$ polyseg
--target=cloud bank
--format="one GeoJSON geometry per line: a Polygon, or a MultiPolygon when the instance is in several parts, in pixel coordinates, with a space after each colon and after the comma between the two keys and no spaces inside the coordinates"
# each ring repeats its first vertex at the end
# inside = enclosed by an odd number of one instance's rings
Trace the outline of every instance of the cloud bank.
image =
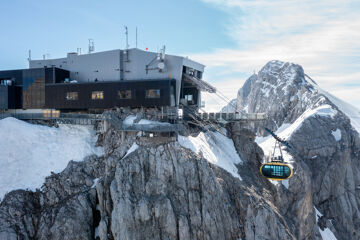
{"type": "MultiPolygon", "coordinates": [[[[268,1],[262,0],[257,1],[251,0],[201,0],[204,2],[227,13],[229,17],[228,25],[225,26],[229,37],[236,42],[237,47],[230,49],[214,49],[209,52],[190,55],[193,59],[203,63],[207,66],[205,77],[229,98],[234,98],[238,89],[246,79],[255,71],[259,71],[261,67],[271,60],[289,61],[302,65],[305,71],[309,75],[324,89],[360,108],[360,13],[360,2],[351,0],[320,0],[316,1],[302,0],[295,0],[291,1],[277,0],[268,1]]],[[[206,98],[212,110],[218,109],[216,101],[206,98]]]]}

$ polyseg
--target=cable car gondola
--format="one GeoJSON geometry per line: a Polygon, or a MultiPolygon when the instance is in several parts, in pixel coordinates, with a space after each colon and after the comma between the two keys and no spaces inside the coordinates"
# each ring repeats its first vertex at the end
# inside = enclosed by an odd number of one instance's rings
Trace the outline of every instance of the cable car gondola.
{"type": "Polygon", "coordinates": [[[265,128],[276,140],[273,153],[272,154],[270,161],[261,165],[260,169],[260,173],[267,178],[271,180],[275,180],[280,181],[288,179],[293,176],[293,171],[291,167],[287,164],[284,161],[284,160],[281,148],[281,144],[283,144],[290,148],[291,148],[289,144],[286,142],[282,140],[277,136],[270,130],[266,128],[265,128]],[[276,156],[275,155],[276,150],[278,147],[280,155],[276,156]]]}
{"type": "Polygon", "coordinates": [[[287,164],[286,163],[274,162],[270,162],[268,163],[262,164],[260,168],[260,171],[262,175],[271,180],[275,180],[280,181],[288,179],[293,175],[293,171],[291,167],[287,164]]]}

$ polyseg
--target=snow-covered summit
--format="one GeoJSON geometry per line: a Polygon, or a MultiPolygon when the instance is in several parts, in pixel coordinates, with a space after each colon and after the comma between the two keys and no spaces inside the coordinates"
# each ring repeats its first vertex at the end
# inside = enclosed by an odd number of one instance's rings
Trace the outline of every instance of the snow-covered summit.
{"type": "Polygon", "coordinates": [[[313,79],[306,75],[302,67],[297,64],[275,60],[269,62],[257,73],[248,78],[243,87],[239,89],[236,102],[237,111],[245,111],[250,113],[263,112],[268,113],[269,119],[265,124],[268,127],[275,130],[281,127],[282,124],[287,124],[292,123],[308,109],[314,109],[322,105],[330,105],[334,110],[338,110],[346,115],[351,121],[353,127],[360,133],[360,110],[338,99],[320,88],[313,79]]]}

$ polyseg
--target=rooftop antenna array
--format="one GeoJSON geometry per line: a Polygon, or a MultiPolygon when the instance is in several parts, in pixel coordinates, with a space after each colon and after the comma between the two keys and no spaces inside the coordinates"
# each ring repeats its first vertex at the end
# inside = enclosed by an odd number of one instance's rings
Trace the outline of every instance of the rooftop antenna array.
{"type": "Polygon", "coordinates": [[[95,48],[93,39],[88,39],[89,43],[88,48],[88,52],[89,54],[95,51],[95,48]]]}
{"type": "Polygon", "coordinates": [[[158,54],[158,60],[163,61],[164,61],[165,57],[165,48],[166,48],[164,44],[163,46],[160,50],[158,54]]]}

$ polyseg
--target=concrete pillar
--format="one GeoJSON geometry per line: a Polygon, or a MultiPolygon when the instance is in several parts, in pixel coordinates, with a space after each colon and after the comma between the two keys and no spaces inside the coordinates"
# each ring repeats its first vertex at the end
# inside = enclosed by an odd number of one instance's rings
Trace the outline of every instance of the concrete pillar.
{"type": "Polygon", "coordinates": [[[124,142],[125,140],[125,135],[126,135],[125,131],[121,131],[121,141],[124,142]]]}

